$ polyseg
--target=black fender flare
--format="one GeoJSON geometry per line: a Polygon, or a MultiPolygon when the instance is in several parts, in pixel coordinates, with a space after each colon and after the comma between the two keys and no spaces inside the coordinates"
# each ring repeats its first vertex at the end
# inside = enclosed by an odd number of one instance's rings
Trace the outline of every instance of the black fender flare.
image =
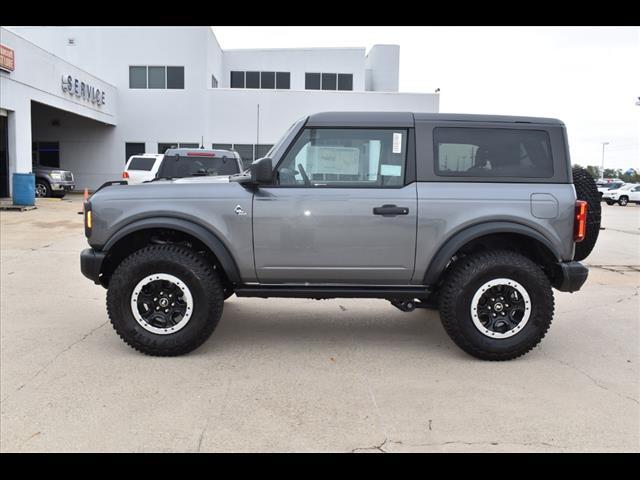
{"type": "Polygon", "coordinates": [[[235,261],[228,249],[224,244],[214,233],[198,224],[191,221],[178,218],[168,217],[154,217],[135,221],[123,227],[113,234],[101,249],[107,253],[117,242],[126,236],[137,231],[158,228],[166,228],[176,230],[192,236],[196,238],[209,248],[217,258],[221,266],[228,278],[232,283],[240,283],[240,277],[239,270],[235,261]]]}
{"type": "Polygon", "coordinates": [[[542,234],[531,227],[514,222],[504,221],[497,221],[478,224],[468,227],[456,233],[445,241],[431,261],[425,274],[424,281],[424,285],[433,285],[437,283],[441,275],[444,271],[452,256],[467,243],[473,240],[487,235],[499,233],[514,233],[526,236],[538,241],[546,247],[555,256],[556,260],[560,261],[561,255],[551,242],[542,234]]]}

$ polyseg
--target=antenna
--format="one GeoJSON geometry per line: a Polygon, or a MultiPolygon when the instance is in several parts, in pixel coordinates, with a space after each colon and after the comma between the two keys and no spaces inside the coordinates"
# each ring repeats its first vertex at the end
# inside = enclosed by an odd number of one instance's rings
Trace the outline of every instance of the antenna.
{"type": "Polygon", "coordinates": [[[202,137],[201,135],[201,144],[200,148],[203,149],[204,149],[203,135],[202,137]]]}
{"type": "Polygon", "coordinates": [[[257,130],[256,145],[260,144],[259,143],[259,131],[260,113],[260,107],[258,103],[257,106],[257,130]]]}

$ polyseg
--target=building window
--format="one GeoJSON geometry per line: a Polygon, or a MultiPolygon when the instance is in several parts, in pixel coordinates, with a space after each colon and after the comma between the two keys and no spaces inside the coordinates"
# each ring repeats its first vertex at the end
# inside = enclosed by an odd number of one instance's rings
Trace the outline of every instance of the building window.
{"type": "Polygon", "coordinates": [[[305,76],[305,89],[310,90],[320,90],[320,81],[321,77],[320,73],[306,73],[305,76]]]}
{"type": "Polygon", "coordinates": [[[290,72],[274,72],[246,71],[230,71],[230,84],[231,88],[273,89],[290,89],[290,72]]]}
{"type": "Polygon", "coordinates": [[[148,89],[166,89],[166,67],[162,66],[160,67],[152,66],[148,66],[148,89]]]}
{"type": "Polygon", "coordinates": [[[145,143],[139,142],[126,142],[125,145],[125,164],[131,156],[144,154],[146,149],[145,148],[145,143]]]}
{"type": "Polygon", "coordinates": [[[352,91],[353,89],[353,74],[338,74],[338,90],[348,91],[352,91]]]}
{"type": "Polygon", "coordinates": [[[184,89],[184,66],[167,66],[167,89],[184,89]]]}
{"type": "Polygon", "coordinates": [[[305,73],[305,89],[310,90],[343,90],[348,91],[353,90],[353,74],[321,73],[305,73]]]}
{"type": "Polygon", "coordinates": [[[147,89],[147,66],[129,66],[129,81],[131,89],[138,88],[147,89]]]}
{"type": "Polygon", "coordinates": [[[173,148],[178,148],[178,142],[174,142],[172,143],[158,143],[158,153],[160,154],[164,154],[168,149],[173,148]]]}
{"type": "Polygon", "coordinates": [[[333,73],[322,73],[322,77],[321,90],[337,90],[337,74],[333,73]]]}
{"type": "Polygon", "coordinates": [[[242,160],[244,168],[248,168],[254,160],[254,144],[234,144],[234,149],[240,156],[242,160]]]}
{"type": "Polygon", "coordinates": [[[180,148],[199,148],[201,144],[197,143],[182,143],[182,142],[178,144],[179,149],[180,148]]]}
{"type": "Polygon", "coordinates": [[[180,66],[129,66],[129,80],[130,88],[143,89],[184,89],[184,67],[180,66]]]}
{"type": "Polygon", "coordinates": [[[245,88],[249,88],[256,89],[260,88],[260,72],[248,71],[246,72],[245,83],[245,88]]]}
{"type": "Polygon", "coordinates": [[[290,89],[290,72],[276,72],[276,89],[290,89]]]}
{"type": "Polygon", "coordinates": [[[60,168],[60,161],[59,142],[32,142],[32,161],[34,165],[37,165],[54,168],[60,168]]]}
{"type": "Polygon", "coordinates": [[[211,76],[212,84],[212,88],[218,88],[218,82],[217,78],[213,75],[211,76]]]}
{"type": "Polygon", "coordinates": [[[245,72],[241,71],[231,71],[230,74],[230,87],[233,88],[245,88],[245,72]]]}
{"type": "Polygon", "coordinates": [[[265,157],[270,150],[273,146],[274,145],[266,144],[258,144],[256,145],[255,146],[255,158],[257,159],[265,157]]]}
{"type": "Polygon", "coordinates": [[[275,72],[260,72],[260,88],[265,89],[274,89],[275,87],[275,72]]]}
{"type": "Polygon", "coordinates": [[[214,143],[213,145],[212,143],[212,149],[228,150],[232,150],[233,149],[233,145],[231,144],[214,143]]]}

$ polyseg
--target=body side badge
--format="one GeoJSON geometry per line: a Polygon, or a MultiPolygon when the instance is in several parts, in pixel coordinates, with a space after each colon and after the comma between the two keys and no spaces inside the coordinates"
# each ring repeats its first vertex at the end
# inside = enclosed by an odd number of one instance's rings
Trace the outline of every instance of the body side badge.
{"type": "Polygon", "coordinates": [[[234,210],[237,215],[242,215],[242,216],[246,215],[246,213],[243,208],[239,205],[237,205],[234,210]]]}

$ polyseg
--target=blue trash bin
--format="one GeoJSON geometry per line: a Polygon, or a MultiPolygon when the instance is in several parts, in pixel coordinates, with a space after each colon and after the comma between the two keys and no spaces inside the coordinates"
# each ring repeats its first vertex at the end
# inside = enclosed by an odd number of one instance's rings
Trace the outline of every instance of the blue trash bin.
{"type": "Polygon", "coordinates": [[[27,206],[31,206],[35,205],[35,175],[32,173],[13,173],[12,181],[13,203],[14,205],[27,206]]]}

